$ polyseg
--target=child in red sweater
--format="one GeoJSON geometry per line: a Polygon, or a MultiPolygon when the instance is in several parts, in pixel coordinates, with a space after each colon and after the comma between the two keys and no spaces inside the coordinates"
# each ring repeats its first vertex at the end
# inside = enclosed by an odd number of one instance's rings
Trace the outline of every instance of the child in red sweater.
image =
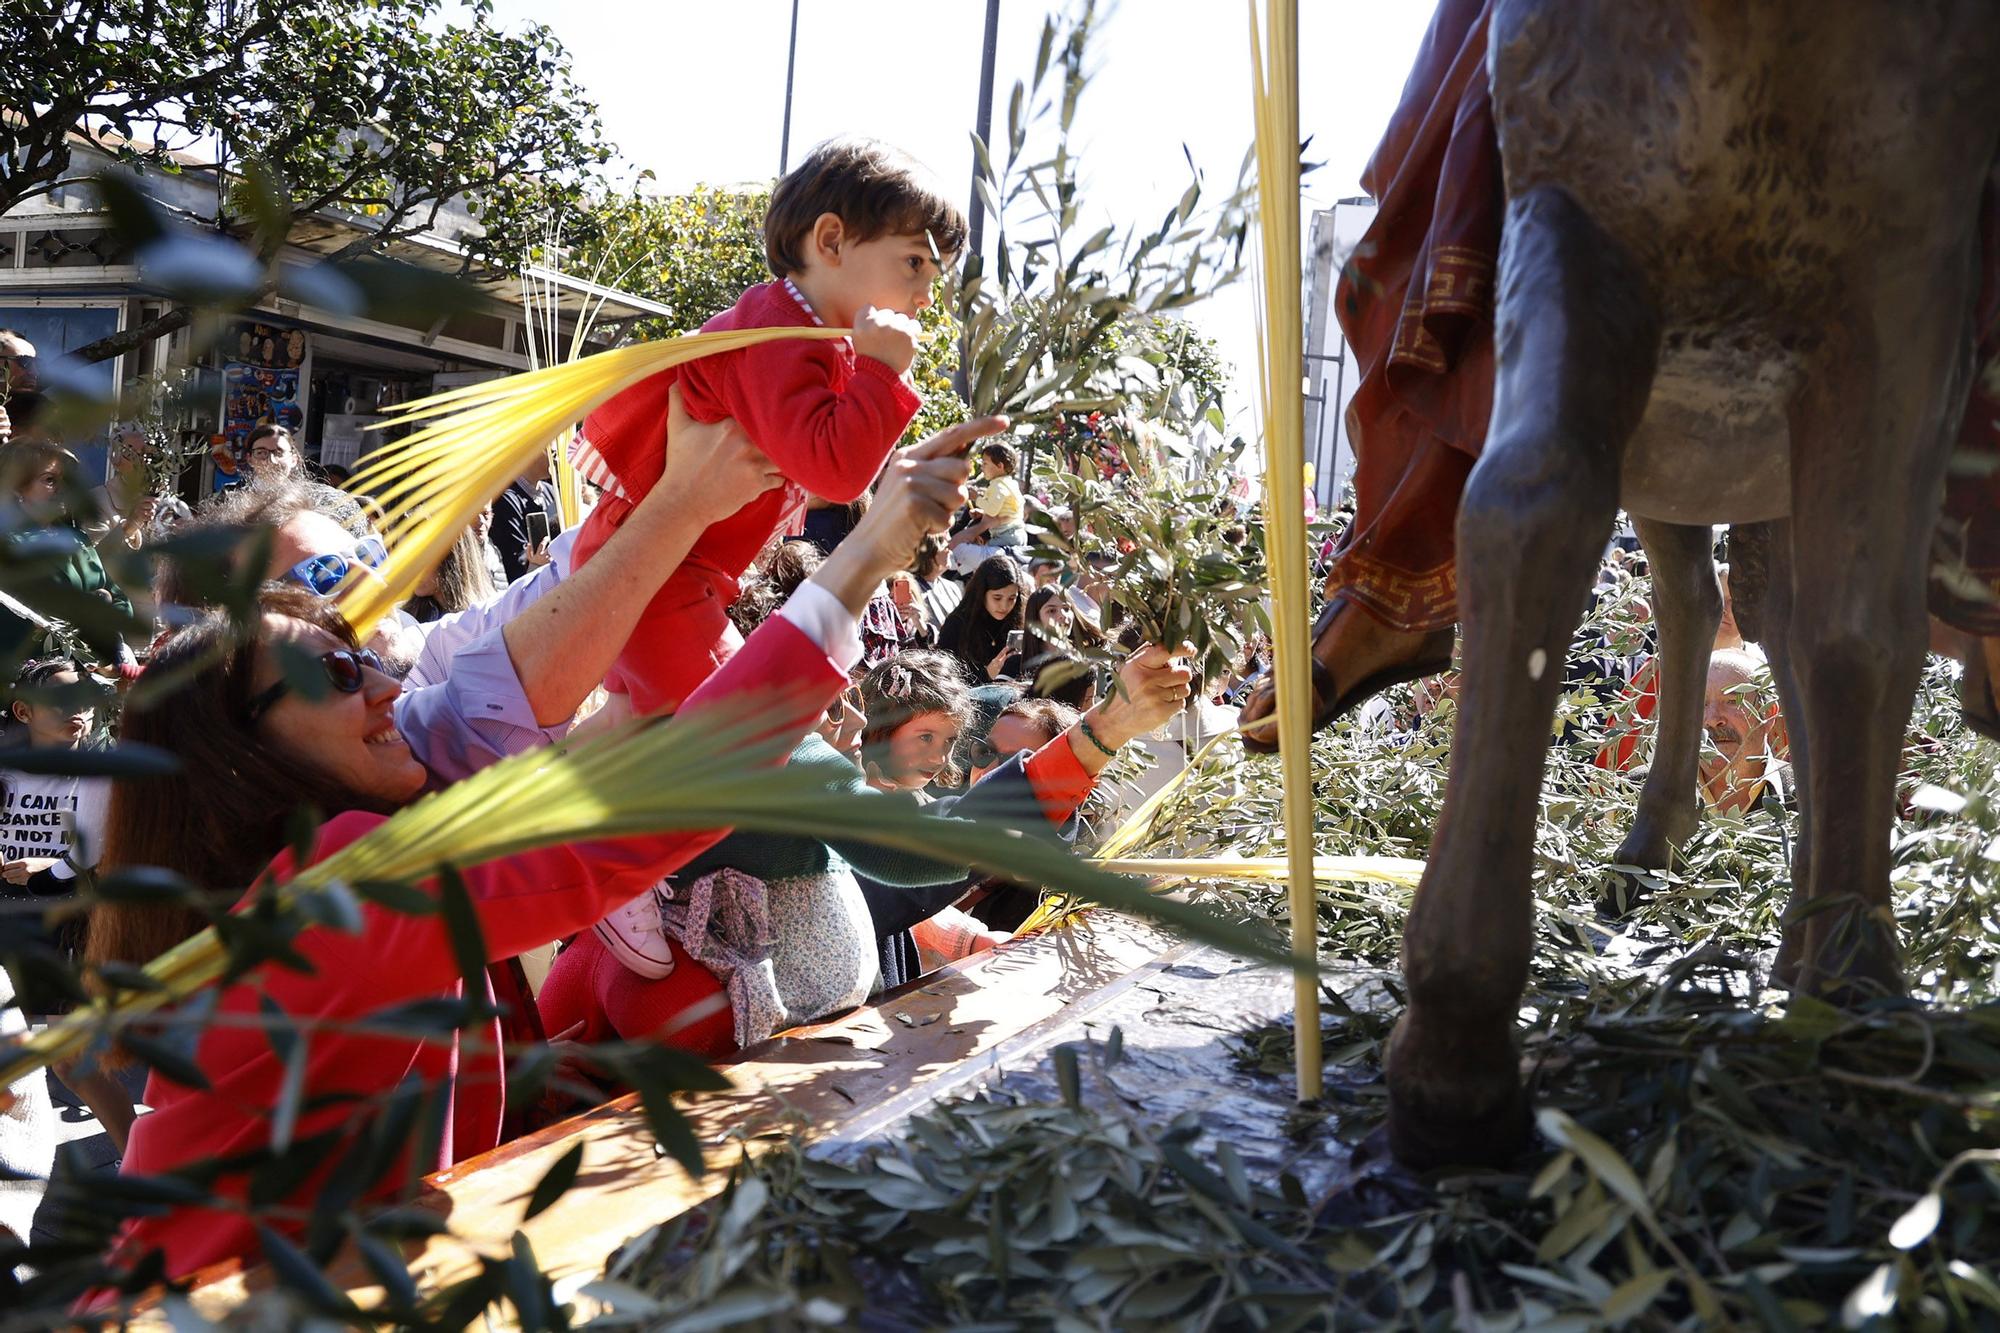
{"type": "Polygon", "coordinates": [[[726,615],[743,572],[774,534],[797,523],[809,494],[846,504],[866,492],[922,402],[905,379],[919,337],[915,316],[930,304],[932,283],[964,244],[967,227],[958,209],[927,184],[921,167],[904,155],[874,141],[835,140],[816,148],[773,192],[764,227],[766,258],[775,280],[748,290],[731,309],[706,322],[703,331],[778,326],[853,327],[852,340],[780,339],[698,360],[653,377],[612,398],[585,421],[574,455],[580,474],[606,491],[575,542],[574,565],[588,561],[663,474],[669,391],[678,385],[688,414],[704,423],[733,417],[777,467],[786,481],[705,532],[647,609],[605,683],[640,716],[671,711],[741,644],[726,615]]]}

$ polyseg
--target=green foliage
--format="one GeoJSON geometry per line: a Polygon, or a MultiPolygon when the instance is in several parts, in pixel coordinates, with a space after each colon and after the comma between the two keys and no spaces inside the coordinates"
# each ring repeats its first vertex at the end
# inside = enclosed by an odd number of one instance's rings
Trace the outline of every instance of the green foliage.
{"type": "Polygon", "coordinates": [[[1098,1112],[1075,1104],[1040,1105],[1000,1095],[940,1107],[912,1119],[900,1140],[870,1149],[850,1165],[813,1160],[788,1147],[749,1162],[699,1226],[683,1220],[619,1254],[599,1290],[619,1318],[644,1317],[652,1327],[802,1329],[831,1326],[1031,1327],[1148,1329],[1298,1327],[1336,1294],[1338,1279],[1303,1242],[1311,1221],[1300,1197],[1250,1183],[1239,1168],[1217,1174],[1190,1150],[1202,1127],[1193,1114],[1157,1130],[1135,1115],[1098,1112]]]}
{"type": "Polygon", "coordinates": [[[733,305],[742,292],[771,278],[764,256],[761,228],[770,190],[734,191],[703,184],[686,194],[661,196],[638,193],[598,200],[580,223],[571,268],[579,273],[596,273],[599,280],[670,307],[670,315],[643,320],[633,328],[636,337],[658,338],[696,331],[708,319],[733,305]]]}
{"type": "Polygon", "coordinates": [[[1237,277],[1246,229],[1242,189],[1214,210],[1199,211],[1204,184],[1190,162],[1191,182],[1155,228],[1086,220],[1079,188],[1080,163],[1069,142],[1075,110],[1087,86],[1097,26],[1095,0],[1086,0],[1070,16],[1046,21],[1032,78],[1016,83],[1009,101],[1004,157],[975,139],[976,183],[998,234],[993,265],[969,256],[952,296],[967,344],[966,375],[972,408],[977,414],[1007,413],[1019,424],[1044,425],[1063,413],[1105,410],[1173,421],[1199,419],[1221,386],[1212,348],[1190,343],[1166,317],[1237,277]]]}
{"type": "MultiPolygon", "coordinates": [[[[658,196],[639,193],[600,200],[593,205],[578,237],[573,267],[629,292],[666,304],[672,313],[637,324],[637,336],[655,338],[690,332],[733,305],[746,289],[770,280],[761,234],[771,190],[729,190],[703,184],[684,195],[658,196]]],[[[950,385],[957,361],[957,327],[948,310],[940,302],[919,314],[925,337],[912,368],[912,381],[925,403],[904,437],[910,444],[965,418],[964,408],[950,385]]]]}
{"type": "Polygon", "coordinates": [[[1198,674],[1216,680],[1242,652],[1246,636],[1268,627],[1263,608],[1264,572],[1261,524],[1239,515],[1224,491],[1242,444],[1223,454],[1205,456],[1187,441],[1123,419],[1108,428],[1122,438],[1120,452],[1132,471],[1108,478],[1053,468],[1037,472],[1036,481],[1047,488],[1053,506],[1069,510],[1070,521],[1060,522],[1038,507],[1031,518],[1037,546],[1060,553],[1072,568],[1087,568],[1094,558],[1100,563],[1108,602],[1102,617],[1105,628],[1134,625],[1148,643],[1192,643],[1198,674]]]}
{"type": "MultiPolygon", "coordinates": [[[[1596,904],[1637,795],[1634,779],[1591,762],[1631,709],[1579,684],[1564,696],[1541,805],[1535,887],[1538,935],[1522,1047],[1543,1140],[1513,1170],[1416,1180],[1372,1164],[1357,1170],[1348,1196],[1318,1213],[1260,1180],[1220,1201],[1197,1182],[1230,1179],[1225,1152],[1162,1170],[1176,1127],[1146,1124],[1144,1110],[977,1100],[914,1119],[899,1140],[832,1163],[783,1152],[749,1166],[724,1212],[619,1260],[615,1271],[682,1319],[801,1328],[818,1314],[894,1311],[914,1325],[976,1321],[1079,1329],[1123,1326],[1525,1328],[2000,1328],[2000,1096],[2000,910],[1992,872],[2000,847],[2000,786],[1991,747],[1961,731],[1950,666],[1933,665],[1917,699],[1895,830],[1896,907],[1917,1000],[1848,1013],[1762,990],[1789,886],[1795,812],[1708,813],[1681,858],[1621,925],[1597,917],[1596,904]],[[1150,1283],[1125,1285],[1112,1257],[1124,1245],[1154,1262],[1150,1283]],[[1141,1290],[1169,1309],[1119,1304],[1141,1290]]],[[[1308,1154],[1363,1142],[1383,1123],[1382,1054],[1399,1008],[1398,951],[1411,893],[1376,885],[1324,885],[1318,901],[1328,1099],[1296,1119],[1308,1154]]],[[[1453,717],[1451,698],[1404,688],[1386,731],[1345,720],[1315,741],[1319,852],[1424,855],[1441,805],[1453,717]]],[[[1220,748],[1155,829],[1155,849],[1263,854],[1282,847],[1276,763],[1220,748]]],[[[1613,588],[1580,638],[1593,645],[1635,642],[1644,582],[1613,588]]],[[[1279,1022],[1238,1037],[1239,1066],[1290,1081],[1291,1025],[1279,1022]]],[[[1281,888],[1213,882],[1196,893],[1255,921],[1284,919],[1281,888]]]]}

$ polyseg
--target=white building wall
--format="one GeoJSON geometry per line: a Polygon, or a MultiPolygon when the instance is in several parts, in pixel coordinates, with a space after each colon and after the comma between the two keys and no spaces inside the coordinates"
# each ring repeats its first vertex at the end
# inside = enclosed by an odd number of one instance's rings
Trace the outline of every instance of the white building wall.
{"type": "Polygon", "coordinates": [[[1346,434],[1346,409],[1359,379],[1335,314],[1334,301],[1341,271],[1375,217],[1376,203],[1364,197],[1343,200],[1312,215],[1306,270],[1307,281],[1305,452],[1315,471],[1314,489],[1322,513],[1335,505],[1354,471],[1354,454],[1346,434]]]}

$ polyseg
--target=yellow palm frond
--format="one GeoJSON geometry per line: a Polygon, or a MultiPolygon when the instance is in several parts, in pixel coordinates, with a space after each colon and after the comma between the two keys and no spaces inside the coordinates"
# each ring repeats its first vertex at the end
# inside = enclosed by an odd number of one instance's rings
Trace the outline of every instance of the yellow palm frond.
{"type": "MultiPolygon", "coordinates": [[[[1099,857],[1094,861],[1098,868],[1117,874],[1142,876],[1156,883],[1201,879],[1288,882],[1291,876],[1291,863],[1287,857],[1099,857]]],[[[1419,886],[1426,863],[1416,859],[1381,856],[1320,856],[1314,858],[1312,874],[1315,884],[1376,883],[1413,891],[1419,886]]],[[[1089,904],[1068,896],[1050,893],[1014,931],[1023,935],[1064,919],[1089,904]]]]}
{"type": "Polygon", "coordinates": [[[389,516],[383,535],[390,557],[376,577],[353,576],[340,599],[341,610],[362,636],[412,593],[424,574],[438,562],[477,512],[525,470],[532,456],[613,396],[650,376],[695,359],[782,338],[832,339],[849,335],[848,329],[784,327],[698,333],[634,345],[492,381],[464,386],[392,409],[390,425],[426,423],[406,437],[377,447],[349,484],[357,491],[372,494],[389,516]]]}
{"type": "MultiPolygon", "coordinates": [[[[1279,881],[1289,878],[1290,860],[1286,857],[1238,857],[1216,856],[1189,858],[1117,858],[1097,860],[1098,867],[1112,873],[1145,876],[1160,880],[1214,879],[1279,881]]],[[[1420,881],[1426,864],[1420,859],[1380,856],[1342,856],[1320,855],[1312,861],[1312,880],[1317,883],[1373,882],[1414,890],[1420,881]]]]}
{"type": "MultiPolygon", "coordinates": [[[[1282,776],[1294,954],[1315,956],[1317,907],[1312,873],[1313,813],[1310,760],[1311,717],[1308,556],[1301,492],[1303,481],[1303,330],[1302,326],[1296,0],[1267,0],[1260,32],[1256,2],[1249,7],[1261,251],[1256,288],[1261,376],[1258,381],[1265,454],[1266,561],[1271,577],[1276,719],[1282,776]]],[[[1296,1042],[1300,1099],[1316,1099],[1322,1086],[1316,983],[1304,976],[1297,985],[1296,1042]]]]}

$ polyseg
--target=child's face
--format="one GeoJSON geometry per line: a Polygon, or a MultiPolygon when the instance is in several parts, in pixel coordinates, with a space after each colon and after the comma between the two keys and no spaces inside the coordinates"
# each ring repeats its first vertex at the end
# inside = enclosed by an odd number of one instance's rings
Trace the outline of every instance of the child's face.
{"type": "MultiPolygon", "coordinates": [[[[29,743],[36,747],[73,748],[81,744],[89,733],[95,712],[77,698],[67,702],[43,701],[19,701],[12,705],[16,719],[26,725],[29,743]]],[[[53,692],[78,685],[79,677],[73,672],[59,672],[44,682],[44,688],[53,692]]]]}
{"type": "Polygon", "coordinates": [[[887,234],[865,241],[843,243],[839,248],[836,265],[830,265],[835,304],[841,308],[826,313],[829,324],[850,325],[857,314],[868,306],[894,311],[913,318],[932,304],[934,283],[942,275],[927,233],[887,234]]]}
{"type": "Polygon", "coordinates": [[[959,726],[957,719],[948,713],[926,713],[912,719],[892,732],[886,744],[886,753],[878,760],[878,771],[884,781],[901,790],[917,790],[929,784],[945,766],[957,741],[959,726]]]}

